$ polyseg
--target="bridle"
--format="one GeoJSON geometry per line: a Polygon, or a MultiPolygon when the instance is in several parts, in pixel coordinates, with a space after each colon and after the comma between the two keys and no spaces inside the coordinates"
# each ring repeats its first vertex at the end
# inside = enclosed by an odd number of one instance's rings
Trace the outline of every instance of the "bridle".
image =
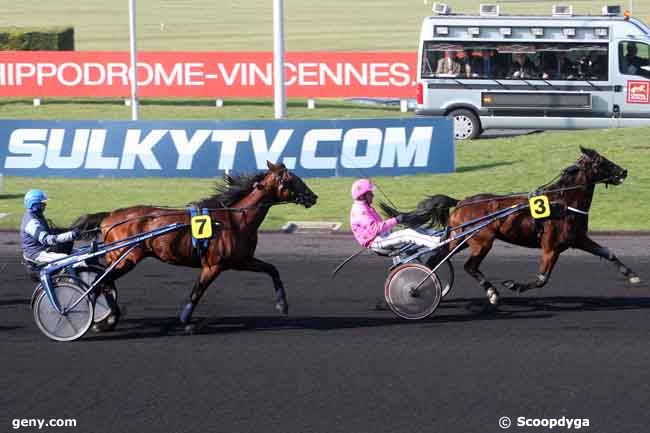
{"type": "Polygon", "coordinates": [[[275,178],[278,183],[277,189],[278,193],[277,196],[282,198],[282,194],[288,190],[287,199],[278,201],[282,203],[307,204],[308,193],[304,192],[299,192],[287,185],[295,179],[293,177],[287,168],[283,168],[280,172],[274,173],[275,178]]]}

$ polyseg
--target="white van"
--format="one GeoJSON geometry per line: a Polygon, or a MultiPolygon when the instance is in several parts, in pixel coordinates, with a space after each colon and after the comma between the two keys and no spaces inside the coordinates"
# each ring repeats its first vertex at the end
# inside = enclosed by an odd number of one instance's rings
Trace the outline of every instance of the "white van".
{"type": "Polygon", "coordinates": [[[435,4],[434,8],[440,14],[425,18],[420,33],[417,87],[417,115],[454,117],[456,139],[472,139],[488,129],[568,129],[607,128],[650,125],[650,28],[642,22],[629,16],[628,12],[621,16],[620,7],[604,6],[602,16],[574,16],[571,6],[554,6],[552,16],[501,16],[498,5],[481,5],[481,15],[453,15],[445,5],[435,4]]]}

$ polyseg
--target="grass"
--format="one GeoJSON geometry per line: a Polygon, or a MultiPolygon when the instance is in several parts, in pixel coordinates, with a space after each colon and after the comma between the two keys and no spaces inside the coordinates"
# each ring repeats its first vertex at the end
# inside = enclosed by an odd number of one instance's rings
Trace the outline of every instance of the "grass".
{"type": "MultiPolygon", "coordinates": [[[[481,192],[495,192],[500,193],[529,191],[553,178],[560,170],[577,159],[579,155],[578,145],[592,147],[629,170],[629,176],[624,185],[607,189],[598,185],[590,219],[590,228],[597,230],[650,230],[648,216],[650,209],[650,147],[647,143],[650,128],[567,132],[551,132],[510,138],[469,141],[457,143],[457,173],[441,175],[422,175],[399,177],[380,177],[375,179],[387,196],[400,207],[410,208],[427,194],[444,193],[458,198],[481,192]]],[[[0,196],[0,212],[11,214],[0,221],[0,228],[17,229],[22,212],[22,196],[27,189],[36,187],[45,189],[51,197],[47,215],[57,223],[66,226],[79,215],[140,203],[179,206],[211,193],[214,183],[214,179],[40,179],[9,177],[5,179],[4,196],[0,196]]],[[[289,220],[323,220],[344,222],[347,226],[351,178],[308,179],[307,183],[320,197],[318,205],[308,210],[297,206],[279,206],[271,211],[263,227],[267,229],[276,229],[289,220]]],[[[385,199],[380,193],[378,199],[385,199]]]]}
{"type": "MultiPolygon", "coordinates": [[[[140,108],[140,120],[229,120],[274,119],[273,102],[268,100],[252,100],[226,100],[224,107],[216,108],[214,100],[142,100],[140,108]]],[[[34,107],[31,100],[18,99],[0,101],[0,119],[21,119],[44,120],[50,119],[67,120],[99,119],[108,120],[121,120],[130,119],[131,109],[121,101],[107,99],[99,100],[88,100],[46,99],[42,106],[34,107]]],[[[356,118],[374,118],[404,116],[410,116],[413,114],[401,113],[398,108],[364,105],[335,100],[316,100],[316,109],[307,110],[307,100],[291,100],[287,105],[287,117],[293,119],[356,118]]]]}
{"type": "MultiPolygon", "coordinates": [[[[420,25],[423,17],[430,15],[432,0],[332,0],[317,2],[298,0],[285,0],[285,33],[287,50],[393,50],[416,51],[420,25]]],[[[236,50],[267,51],[272,49],[272,0],[137,0],[137,23],[138,49],[145,50],[232,51],[236,50]]],[[[21,26],[74,26],[77,50],[117,50],[124,51],[128,49],[128,9],[126,1],[112,1],[90,0],[24,1],[0,0],[0,27],[21,26]]],[[[553,1],[529,1],[501,0],[503,14],[540,14],[549,15],[553,1]]],[[[598,14],[605,1],[570,0],[576,14],[598,14]]],[[[484,0],[448,0],[454,11],[476,14],[484,0]]],[[[634,16],[650,23],[650,1],[636,0],[634,4],[634,16]]],[[[620,1],[621,6],[627,7],[628,1],[620,1]]]]}

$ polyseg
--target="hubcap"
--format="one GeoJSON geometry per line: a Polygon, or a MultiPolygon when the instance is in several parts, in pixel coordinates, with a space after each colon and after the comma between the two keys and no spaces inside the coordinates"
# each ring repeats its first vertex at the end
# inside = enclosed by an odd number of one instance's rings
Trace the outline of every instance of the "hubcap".
{"type": "Polygon", "coordinates": [[[472,135],[474,127],[471,119],[464,115],[458,115],[454,117],[454,131],[456,139],[468,139],[472,135]]]}

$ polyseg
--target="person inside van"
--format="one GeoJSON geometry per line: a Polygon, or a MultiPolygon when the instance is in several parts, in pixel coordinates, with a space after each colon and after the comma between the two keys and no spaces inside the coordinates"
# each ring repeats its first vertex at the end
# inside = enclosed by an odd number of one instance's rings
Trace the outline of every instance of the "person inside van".
{"type": "Polygon", "coordinates": [[[562,77],[567,80],[574,80],[577,76],[577,66],[573,60],[564,52],[560,52],[560,65],[562,77]]]}
{"type": "Polygon", "coordinates": [[[513,79],[527,79],[536,78],[538,75],[535,66],[527,57],[525,53],[513,53],[513,61],[511,65],[510,74],[513,79]]]}
{"type": "Polygon", "coordinates": [[[438,75],[457,76],[461,73],[461,66],[456,60],[453,51],[446,51],[443,58],[440,59],[437,64],[436,74],[438,75]]]}
{"type": "Polygon", "coordinates": [[[541,78],[544,80],[555,80],[560,79],[561,73],[560,75],[559,61],[556,52],[543,52],[542,55],[542,71],[541,78]]]}
{"type": "Polygon", "coordinates": [[[483,50],[479,51],[475,51],[472,53],[471,68],[471,76],[477,78],[493,78],[493,71],[494,67],[492,64],[492,52],[489,50],[483,50]]]}
{"type": "Polygon", "coordinates": [[[542,67],[541,78],[545,80],[570,80],[575,78],[577,74],[576,70],[577,67],[566,54],[564,51],[553,51],[551,52],[544,52],[542,59],[542,67]]]}
{"type": "Polygon", "coordinates": [[[607,52],[600,51],[592,52],[592,69],[593,79],[601,81],[607,80],[608,76],[608,57],[607,52]]]}
{"type": "Polygon", "coordinates": [[[469,52],[462,51],[458,51],[456,55],[456,59],[460,66],[460,75],[469,79],[472,75],[471,59],[470,58],[469,52]]]}
{"type": "Polygon", "coordinates": [[[503,53],[497,52],[493,52],[494,54],[491,60],[491,78],[498,79],[505,79],[510,77],[510,72],[511,58],[510,54],[503,53]]]}
{"type": "Polygon", "coordinates": [[[597,68],[592,57],[592,53],[588,52],[583,56],[579,59],[578,64],[579,75],[582,79],[591,80],[597,80],[596,72],[595,72],[597,68]]]}
{"type": "Polygon", "coordinates": [[[622,60],[622,67],[621,71],[624,73],[638,75],[646,77],[650,77],[650,71],[642,67],[648,66],[649,62],[648,58],[637,57],[638,48],[636,43],[631,42],[627,44],[627,50],[626,54],[622,60]]]}

